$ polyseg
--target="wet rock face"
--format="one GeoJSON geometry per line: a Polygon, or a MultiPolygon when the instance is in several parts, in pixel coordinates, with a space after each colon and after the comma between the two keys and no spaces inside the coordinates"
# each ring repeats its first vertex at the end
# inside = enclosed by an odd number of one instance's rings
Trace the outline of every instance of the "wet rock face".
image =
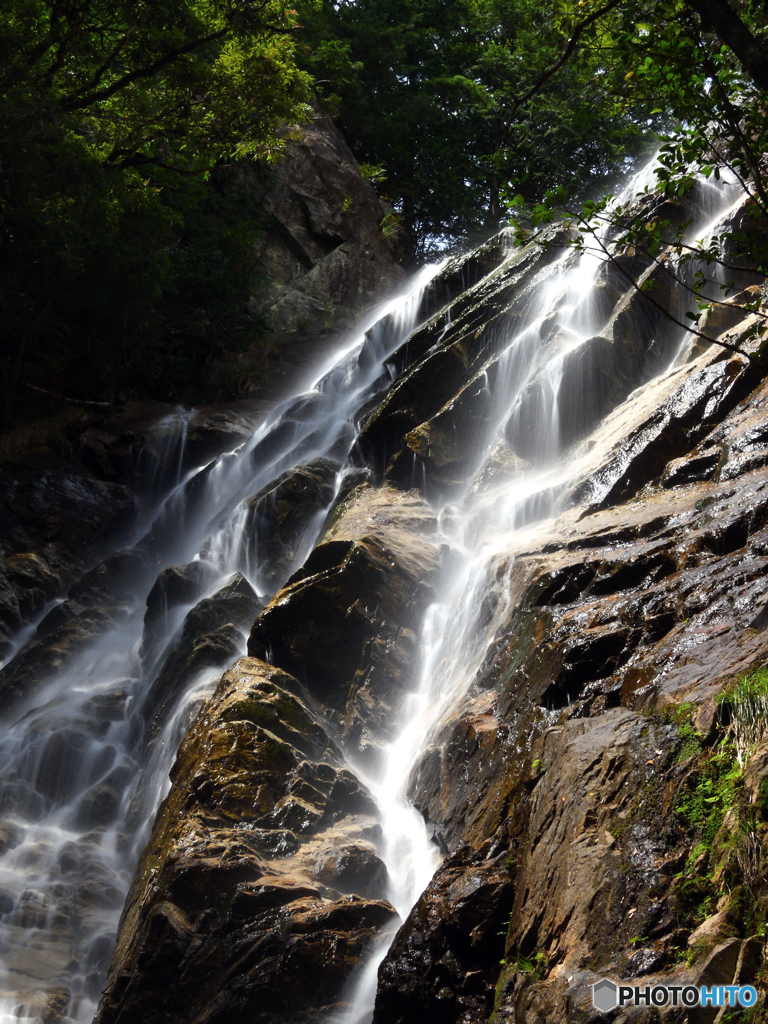
{"type": "MultiPolygon", "coordinates": [[[[752,926],[767,906],[768,754],[761,744],[728,794],[701,787],[733,779],[723,765],[726,720],[715,699],[724,688],[768,659],[768,390],[763,362],[699,349],[683,367],[650,381],[670,354],[653,343],[658,321],[639,294],[628,295],[609,268],[591,297],[605,316],[605,330],[578,346],[544,309],[537,341],[562,354],[563,373],[599,395],[591,405],[564,394],[559,427],[574,440],[559,516],[537,530],[494,537],[476,624],[496,629],[412,772],[408,794],[445,858],[381,963],[374,1024],[441,1024],[597,1022],[590,985],[601,977],[721,984],[755,979],[764,954],[752,926]]],[[[450,561],[435,512],[429,499],[457,493],[487,456],[469,492],[485,499],[541,456],[537,423],[547,376],[543,356],[503,411],[490,398],[520,367],[501,350],[532,298],[531,281],[548,257],[531,248],[510,256],[499,238],[481,252],[475,268],[452,264],[424,307],[432,316],[393,357],[396,384],[363,424],[357,448],[381,472],[343,493],[318,544],[251,626],[246,657],[227,672],[186,736],[128,900],[97,1023],[308,1022],[331,1012],[352,972],[381,930],[392,924],[375,803],[341,757],[341,749],[373,767],[414,678],[418,628],[450,561]],[[450,310],[431,310],[443,286],[452,297],[465,272],[470,286],[450,310]]],[[[191,611],[143,709],[151,733],[181,684],[213,650],[222,652],[255,606],[239,580],[191,611]]],[[[339,467],[320,460],[283,477],[250,501],[246,534],[285,567],[297,554],[284,540],[332,499],[339,467]]],[[[172,567],[149,597],[146,639],[162,615],[184,607],[189,567],[172,567]]],[[[682,1014],[641,1011],[628,1020],[683,1022],[682,1014]]],[[[342,232],[343,222],[321,209],[315,227],[342,232]]],[[[108,812],[109,778],[91,804],[108,812]]]]}
{"type": "MultiPolygon", "coordinates": [[[[173,772],[171,793],[160,811],[126,904],[98,1024],[147,1018],[156,1022],[217,1021],[300,1022],[338,1002],[345,982],[374,938],[397,917],[385,898],[388,878],[378,852],[380,833],[376,805],[344,761],[328,729],[345,742],[371,748],[406,682],[417,618],[429,598],[439,563],[434,513],[419,495],[361,485],[346,497],[312,557],[255,621],[249,644],[251,652],[267,649],[281,667],[246,657],[229,670],[185,737],[173,772]],[[289,666],[301,674],[301,682],[283,669],[289,666]]],[[[186,670],[184,636],[195,646],[200,604],[188,616],[177,655],[173,651],[158,678],[156,715],[186,670]]],[[[164,585],[185,575],[180,569],[167,575],[164,585]]],[[[223,592],[210,600],[227,603],[223,592]]],[[[209,609],[199,624],[212,622],[209,609]]]]}
{"type": "MultiPolygon", "coordinates": [[[[459,295],[449,297],[455,300],[426,321],[391,358],[400,376],[365,423],[357,443],[358,450],[377,467],[386,468],[388,477],[398,486],[421,485],[424,472],[449,485],[459,475],[465,476],[475,453],[442,426],[448,419],[454,424],[467,418],[467,431],[473,418],[481,421],[488,417],[488,376],[498,373],[497,355],[505,337],[512,331],[530,297],[527,290],[534,273],[552,258],[533,244],[517,252],[508,248],[502,235],[481,249],[486,274],[459,295]]],[[[455,268],[450,263],[439,279],[450,284],[455,276],[471,282],[478,269],[459,260],[455,268]]]]}
{"type": "Polygon", "coordinates": [[[320,335],[350,326],[363,304],[398,285],[403,273],[379,227],[387,211],[369,182],[360,177],[358,165],[342,138],[328,119],[317,115],[311,125],[288,133],[284,154],[266,176],[253,173],[251,185],[259,195],[267,216],[265,234],[257,250],[258,267],[252,304],[285,345],[294,335],[320,335]]]}
{"type": "Polygon", "coordinates": [[[265,587],[270,590],[283,580],[301,552],[307,528],[315,517],[325,518],[325,512],[335,495],[336,481],[340,466],[328,459],[320,458],[308,464],[283,474],[273,483],[250,499],[248,520],[244,532],[253,563],[270,567],[264,578],[265,587]]]}
{"type": "MultiPolygon", "coordinates": [[[[766,663],[765,603],[768,542],[767,441],[762,425],[768,388],[764,382],[745,397],[757,371],[745,361],[716,359],[661,382],[645,413],[622,406],[602,429],[606,438],[635,416],[629,446],[608,444],[577,493],[595,496],[593,505],[575,507],[516,556],[507,576],[512,610],[466,698],[445,722],[411,778],[411,799],[444,836],[451,851],[399,934],[381,967],[376,1021],[475,1020],[550,1022],[592,1020],[591,985],[601,977],[726,985],[743,978],[757,943],[736,903],[764,900],[765,876],[753,875],[746,895],[739,816],[755,814],[738,801],[761,807],[768,763],[760,746],[746,763],[744,797],[728,797],[734,806],[706,854],[689,808],[724,735],[715,712],[715,696],[730,683],[766,663]],[[447,924],[462,905],[454,887],[470,886],[480,870],[496,876],[504,918],[497,946],[478,956],[470,921],[454,935],[447,924]],[[680,444],[650,462],[646,453],[660,427],[678,420],[680,444]],[[633,499],[618,505],[605,495],[618,479],[631,482],[633,499]],[[690,966],[680,960],[684,948],[693,949],[690,966]]],[[[662,1019],[711,1020],[715,1014],[703,1013],[662,1019]]]]}
{"type": "Polygon", "coordinates": [[[263,409],[258,403],[246,401],[232,402],[226,406],[204,405],[188,412],[168,403],[148,400],[129,402],[122,406],[104,413],[91,415],[78,439],[77,455],[81,462],[99,479],[125,482],[140,492],[158,490],[164,482],[177,478],[180,471],[203,464],[225,451],[233,449],[248,439],[263,415],[263,409]]]}
{"type": "Polygon", "coordinates": [[[440,555],[436,540],[437,523],[433,511],[417,493],[362,485],[353,491],[336,512],[334,522],[299,571],[275,597],[255,623],[248,642],[248,652],[296,673],[339,723],[345,741],[374,757],[377,740],[387,733],[388,720],[410,680],[409,672],[416,638],[415,627],[433,595],[440,555]]]}
{"type": "Polygon", "coordinates": [[[130,492],[123,486],[98,480],[47,454],[28,458],[24,464],[4,465],[0,474],[0,646],[0,657],[9,650],[11,639],[18,629],[40,612],[48,601],[66,589],[98,552],[99,545],[128,523],[133,504],[130,492]]]}
{"type": "Polygon", "coordinates": [[[508,917],[513,891],[513,880],[502,859],[476,864],[466,850],[444,862],[439,874],[398,934],[380,970],[374,1024],[423,1019],[440,1024],[486,1020],[492,1010],[499,957],[504,944],[498,933],[508,917]]]}
{"type": "MultiPolygon", "coordinates": [[[[198,602],[186,615],[177,639],[167,654],[139,709],[139,713],[145,724],[146,739],[154,739],[162,729],[179,696],[194,677],[207,668],[223,668],[241,652],[243,635],[248,629],[262,606],[254,590],[239,572],[223,587],[213,595],[198,602]]],[[[201,571],[187,571],[193,566],[205,565],[198,562],[186,567],[172,567],[161,574],[158,582],[191,577],[196,585],[201,571]]],[[[147,616],[150,626],[153,622],[153,589],[148,598],[147,616]]],[[[197,586],[190,593],[196,594],[197,586]]]]}
{"type": "Polygon", "coordinates": [[[173,789],[161,808],[127,901],[107,987],[97,1018],[100,1024],[144,1020],[166,1024],[199,1021],[299,1022],[312,1019],[336,1001],[344,982],[375,935],[396,913],[382,898],[387,875],[371,843],[378,829],[373,802],[342,762],[336,747],[308,708],[295,678],[256,659],[242,659],[227,672],[182,744],[173,772],[173,789]]]}

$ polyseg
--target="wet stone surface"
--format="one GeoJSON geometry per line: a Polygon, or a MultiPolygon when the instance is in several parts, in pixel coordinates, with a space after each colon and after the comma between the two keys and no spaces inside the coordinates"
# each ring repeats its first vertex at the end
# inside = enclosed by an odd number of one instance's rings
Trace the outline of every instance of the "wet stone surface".
{"type": "MultiPolygon", "coordinates": [[[[763,965],[763,943],[751,928],[768,901],[765,875],[768,755],[758,746],[705,844],[689,810],[702,779],[721,755],[725,727],[716,696],[768,658],[768,393],[762,361],[700,348],[656,380],[680,340],[665,334],[647,301],[604,267],[558,293],[541,284],[568,278],[554,255],[532,246],[513,252],[502,234],[468,258],[452,261],[420,298],[424,323],[390,354],[394,385],[375,409],[369,393],[354,415],[361,428],[345,485],[334,453],[300,462],[263,489],[237,492],[244,550],[268,552],[276,572],[293,573],[263,609],[242,575],[210,595],[206,573],[224,548],[206,542],[197,560],[168,567],[150,591],[137,655],[153,678],[139,708],[114,695],[96,695],[51,734],[57,707],[38,709],[23,769],[4,777],[0,845],[21,871],[57,859],[48,876],[78,881],[68,892],[36,885],[0,891],[0,909],[13,934],[49,929],[49,977],[65,976],[69,937],[91,926],[95,937],[73,973],[100,1003],[97,1024],[307,1024],[342,1013],[351,982],[383,933],[401,926],[380,968],[374,1024],[553,1024],[595,1021],[590,985],[601,977],[715,984],[754,978],[763,965]],[[226,671],[211,696],[199,697],[125,904],[104,988],[112,934],[93,925],[106,908],[116,920],[122,893],[103,846],[128,840],[111,823],[131,765],[105,737],[142,721],[151,750],[180,694],[203,669],[222,669],[247,632],[249,654],[226,671]],[[438,870],[402,923],[394,910],[393,859],[383,827],[391,794],[371,794],[391,740],[407,731],[416,678],[444,705],[403,779],[438,870]],[[30,819],[60,811],[63,826],[85,833],[62,845],[18,828],[9,809],[21,805],[30,819]],[[317,543],[304,559],[301,532],[334,502],[317,543]],[[434,610],[459,578],[454,618],[434,610]],[[470,550],[483,569],[461,577],[470,550]],[[741,812],[755,833],[745,846],[741,812]]],[[[121,601],[101,607],[106,564],[62,605],[31,661],[20,660],[6,686],[22,685],[27,664],[63,665],[81,630],[107,628],[121,601]]],[[[212,482],[236,462],[225,455],[188,483],[157,529],[171,535],[196,523],[212,482]]],[[[293,402],[276,436],[265,436],[248,456],[252,466],[276,457],[301,424],[313,423],[324,396],[318,391],[293,402]]],[[[314,204],[304,248],[349,227],[342,215],[314,204]]],[[[37,1016],[78,1014],[74,993],[51,984],[37,1016]]],[[[285,286],[269,308],[317,310],[311,292],[285,286]]],[[[683,1022],[681,1013],[639,1010],[625,1020],[683,1022]]],[[[730,308],[709,330],[747,331],[730,308]]],[[[625,257],[640,277],[658,273],[625,257]]]]}
{"type": "Polygon", "coordinates": [[[376,827],[376,807],[343,763],[335,746],[298,694],[299,684],[280,670],[255,659],[243,659],[227,672],[184,741],[173,771],[173,789],[160,811],[127,902],[108,984],[97,1019],[102,1022],[137,1020],[309,1020],[316,1011],[335,1002],[342,985],[377,932],[393,918],[394,910],[383,898],[387,873],[368,837],[376,827]]]}

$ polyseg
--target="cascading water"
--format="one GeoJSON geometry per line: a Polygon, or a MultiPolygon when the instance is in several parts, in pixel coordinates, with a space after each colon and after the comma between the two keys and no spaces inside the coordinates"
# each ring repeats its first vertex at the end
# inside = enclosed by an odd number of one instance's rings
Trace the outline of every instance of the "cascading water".
{"type": "MultiPolygon", "coordinates": [[[[570,251],[539,272],[531,288],[526,315],[502,345],[492,385],[485,375],[491,409],[483,436],[467,439],[479,454],[461,492],[438,504],[443,540],[452,549],[451,566],[438,601],[428,609],[422,628],[419,672],[414,689],[398,713],[400,728],[376,772],[352,761],[353,768],[367,784],[380,806],[384,838],[380,851],[389,873],[389,898],[404,920],[426,887],[442,857],[410,799],[419,780],[413,776],[433,736],[475,679],[502,623],[508,618],[511,568],[515,552],[532,543],[534,533],[559,511],[558,500],[579,467],[561,458],[580,432],[573,416],[563,416],[564,398],[587,405],[596,400],[579,373],[569,375],[569,356],[606,332],[608,316],[595,297],[597,279],[605,267],[611,232],[608,226],[600,230],[595,244],[578,255],[570,251]],[[507,440],[516,452],[524,445],[529,461],[516,460],[513,470],[495,484],[487,485],[489,466],[507,440]],[[532,424],[523,400],[534,382],[537,392],[532,424]]],[[[697,216],[684,238],[690,246],[707,239],[720,221],[743,200],[735,183],[717,183],[701,180],[697,195],[697,216]]],[[[338,1019],[343,1024],[369,1024],[373,1015],[378,968],[394,935],[385,935],[350,987],[347,1011],[338,1019]]],[[[662,359],[653,366],[657,375],[672,367],[687,348],[687,333],[669,322],[662,347],[662,359]]],[[[652,182],[653,161],[631,180],[617,202],[624,204],[652,182]]],[[[672,313],[679,320],[689,298],[676,296],[672,313]]],[[[651,377],[646,365],[632,382],[633,389],[651,377]]]]}
{"type": "Polygon", "coordinates": [[[171,486],[158,511],[157,480],[150,480],[147,508],[157,511],[150,529],[129,549],[104,564],[105,587],[92,640],[60,671],[54,665],[36,678],[16,706],[0,743],[0,841],[4,853],[0,865],[0,1024],[46,1020],[53,1013],[83,1023],[91,1020],[103,986],[120,910],[153,815],[168,786],[168,772],[193,708],[211,691],[225,664],[245,649],[243,632],[218,666],[193,673],[155,736],[144,736],[143,710],[164,662],[179,641],[187,615],[202,600],[218,593],[240,572],[261,598],[269,597],[311,548],[343,478],[343,465],[356,435],[358,419],[362,411],[392,378],[385,361],[417,324],[425,288],[440,268],[431,266],[418,275],[407,294],[389,301],[372,314],[305,392],[275,409],[245,445],[181,476],[185,414],[160,435],[177,439],[177,449],[159,452],[166,466],[165,487],[171,486]],[[337,466],[325,505],[304,523],[276,580],[259,545],[258,531],[248,531],[249,498],[287,471],[321,456],[337,466]],[[156,580],[168,565],[191,563],[181,575],[182,591],[175,602],[156,580]],[[144,621],[149,591],[157,596],[153,619],[144,621]]]}
{"type": "MultiPolygon", "coordinates": [[[[164,663],[177,649],[194,608],[244,577],[261,599],[270,596],[309,552],[344,480],[346,462],[363,415],[392,378],[386,362],[415,328],[424,288],[439,268],[424,271],[406,297],[391,302],[369,320],[305,393],[277,408],[244,446],[188,473],[172,487],[148,531],[114,567],[98,632],[64,670],[50,672],[25,695],[0,746],[0,780],[5,854],[0,869],[0,953],[3,963],[0,1021],[42,1019],[45,1001],[58,1000],[72,1020],[89,1020],[102,987],[120,908],[152,815],[168,788],[168,770],[194,708],[210,691],[226,662],[243,650],[243,634],[219,661],[191,674],[155,724],[143,728],[164,663]],[[323,503],[301,525],[276,567],[253,524],[253,498],[294,468],[321,457],[333,463],[333,482],[323,503]],[[174,601],[166,567],[185,564],[174,601]]],[[[376,768],[349,760],[376,798],[382,815],[381,853],[389,872],[390,898],[403,919],[430,880],[441,856],[408,798],[410,778],[433,733],[466,690],[481,665],[510,598],[504,567],[530,525],[551,515],[573,468],[557,461],[572,440],[608,410],[594,396],[581,353],[599,358],[611,317],[595,287],[604,265],[591,254],[566,253],[540,270],[527,286],[527,308],[477,381],[487,407],[481,424],[465,444],[477,456],[463,486],[447,500],[438,498],[442,535],[452,554],[443,589],[423,622],[419,677],[398,716],[403,725],[376,768]],[[516,454],[498,484],[489,472],[504,445],[516,454]]],[[[383,936],[376,956],[365,964],[349,996],[348,1023],[370,1019],[378,966],[389,936],[383,936]]],[[[650,362],[644,361],[617,400],[672,362],[682,346],[682,333],[671,332],[650,362]]],[[[724,188],[709,192],[698,222],[708,224],[731,199],[724,188]]]]}

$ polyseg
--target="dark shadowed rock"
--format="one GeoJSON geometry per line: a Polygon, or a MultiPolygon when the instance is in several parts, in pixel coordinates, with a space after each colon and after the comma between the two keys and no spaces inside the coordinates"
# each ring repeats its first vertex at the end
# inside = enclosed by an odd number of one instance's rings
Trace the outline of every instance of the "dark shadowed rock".
{"type": "Polygon", "coordinates": [[[23,463],[3,465],[0,479],[0,655],[9,649],[12,635],[43,609],[47,602],[62,593],[97,555],[101,545],[127,525],[133,510],[133,498],[124,486],[98,480],[50,455],[37,453],[27,457],[23,463]]]}
{"type": "Polygon", "coordinates": [[[409,681],[410,664],[420,617],[431,597],[440,555],[435,543],[436,520],[430,507],[414,492],[401,493],[390,488],[375,489],[365,484],[356,489],[337,510],[333,524],[303,566],[269,604],[254,625],[248,643],[249,653],[261,656],[297,675],[341,722],[346,740],[364,750],[387,726],[388,716],[409,681]]]}
{"type": "Polygon", "coordinates": [[[147,737],[154,738],[162,728],[177,699],[195,675],[209,668],[223,668],[242,651],[243,634],[247,632],[261,607],[257,596],[245,578],[239,573],[214,595],[199,602],[186,616],[179,636],[168,653],[139,710],[146,723],[147,737]]]}
{"type": "Polygon", "coordinates": [[[149,665],[160,653],[169,633],[178,623],[179,608],[192,604],[213,584],[217,576],[216,567],[206,559],[198,559],[186,564],[169,566],[159,574],[147,597],[141,648],[142,660],[149,665]]]}
{"type": "Polygon", "coordinates": [[[513,893],[513,879],[503,862],[473,863],[466,853],[459,853],[444,863],[396,938],[380,969],[374,1024],[412,1024],[426,1020],[438,1024],[487,1019],[493,1007],[498,960],[503,950],[503,940],[498,934],[510,912],[513,893]]]}
{"type": "Polygon", "coordinates": [[[305,533],[315,520],[324,520],[326,511],[334,497],[340,466],[328,459],[318,458],[310,463],[282,474],[276,481],[248,500],[249,515],[244,534],[253,563],[265,567],[261,575],[267,588],[271,590],[286,577],[305,547],[305,533]]]}
{"type": "Polygon", "coordinates": [[[358,165],[338,131],[327,118],[317,115],[310,126],[288,132],[283,156],[265,173],[257,168],[249,173],[249,186],[258,194],[266,214],[266,230],[257,250],[258,268],[252,305],[284,344],[295,334],[318,336],[349,327],[363,304],[398,285],[403,273],[379,227],[387,211],[370,184],[361,178],[358,165]]]}
{"type": "Polygon", "coordinates": [[[139,549],[134,548],[117,552],[86,573],[70,588],[66,600],[54,606],[40,622],[35,633],[36,637],[44,637],[87,609],[108,609],[113,613],[121,607],[130,605],[134,598],[134,587],[152,571],[143,552],[139,549]]]}
{"type": "Polygon", "coordinates": [[[8,714],[26,699],[34,696],[39,687],[52,681],[56,674],[65,672],[82,650],[96,638],[115,625],[108,612],[97,608],[85,608],[40,640],[31,642],[0,673],[0,714],[8,714]]]}

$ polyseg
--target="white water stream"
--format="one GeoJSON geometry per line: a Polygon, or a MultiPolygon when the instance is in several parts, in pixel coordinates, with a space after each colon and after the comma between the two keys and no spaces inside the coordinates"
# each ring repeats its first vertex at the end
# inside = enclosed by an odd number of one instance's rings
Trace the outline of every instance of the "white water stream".
{"type": "MultiPolygon", "coordinates": [[[[440,268],[422,271],[407,294],[391,301],[369,318],[303,394],[277,408],[246,444],[173,482],[148,531],[135,543],[130,579],[118,578],[110,621],[65,669],[52,671],[16,711],[0,741],[0,1024],[40,1021],[51,990],[60,987],[68,1018],[83,1024],[91,1019],[102,988],[121,906],[154,812],[169,787],[168,772],[193,710],[212,689],[224,665],[198,674],[181,697],[148,755],[138,711],[187,615],[200,599],[214,594],[240,571],[263,598],[276,588],[248,527],[248,498],[286,471],[321,455],[338,462],[337,493],[362,413],[391,380],[386,361],[416,327],[425,287],[440,268]],[[146,596],[165,566],[199,562],[196,589],[153,626],[154,646],[142,642],[146,596]]],[[[593,255],[566,253],[539,273],[523,320],[504,344],[490,393],[492,408],[485,437],[468,439],[479,453],[463,493],[440,508],[440,527],[455,556],[454,568],[423,624],[418,678],[398,717],[402,725],[376,776],[350,761],[376,797],[382,815],[382,856],[389,871],[391,901],[404,919],[431,878],[441,858],[420,817],[406,799],[409,777],[437,727],[471,684],[507,608],[506,577],[495,575],[499,555],[513,551],[522,529],[551,515],[570,471],[559,459],[563,451],[559,398],[574,382],[563,379],[564,357],[603,329],[592,288],[602,265],[593,255]],[[490,489],[482,485],[501,436],[514,418],[517,399],[537,373],[546,397],[538,423],[535,464],[524,463],[490,489]]],[[[378,965],[392,936],[385,936],[349,992],[348,1024],[370,1020],[378,965]]],[[[293,544],[293,569],[313,547],[327,510],[321,508],[293,544]]],[[[733,200],[725,187],[702,189],[701,226],[733,200]]],[[[178,430],[177,470],[184,464],[183,430],[178,430]]],[[[683,344],[681,331],[669,349],[671,362],[683,344]]]]}
{"type": "MultiPolygon", "coordinates": [[[[577,381],[563,377],[564,356],[605,330],[606,317],[595,300],[595,282],[605,265],[597,244],[578,255],[569,250],[537,275],[525,316],[505,341],[491,393],[492,409],[484,437],[471,439],[479,452],[475,472],[469,474],[462,491],[438,510],[442,536],[453,552],[452,567],[437,602],[428,609],[421,631],[419,678],[399,712],[400,730],[387,749],[380,771],[373,776],[352,759],[352,766],[373,792],[381,811],[384,837],[380,852],[389,873],[389,898],[404,921],[431,879],[442,858],[421,817],[407,797],[415,771],[433,736],[469,689],[510,610],[510,576],[515,550],[530,550],[536,534],[558,511],[558,499],[578,468],[564,457],[572,438],[562,435],[559,400],[566,389],[581,388],[580,401],[589,404],[595,397],[577,381]],[[536,373],[543,382],[545,399],[537,424],[536,458],[490,486],[482,486],[501,439],[514,421],[517,400],[536,373]]],[[[718,223],[743,201],[736,184],[702,181],[698,186],[696,218],[685,236],[688,244],[708,239],[718,223]]],[[[372,1020],[379,969],[395,934],[384,935],[349,987],[348,1008],[337,1020],[342,1024],[368,1024],[372,1020]]],[[[668,353],[662,372],[672,368],[688,348],[688,333],[669,323],[663,349],[668,353]]],[[[622,205],[653,182],[653,161],[631,180],[616,202],[622,205]]],[[[679,319],[694,302],[685,295],[671,312],[679,319]]],[[[610,229],[600,229],[600,240],[609,245],[610,229]]],[[[711,297],[723,297],[715,288],[711,297]]]]}
{"type": "MultiPolygon", "coordinates": [[[[416,327],[425,288],[440,268],[431,267],[418,274],[406,294],[393,298],[371,314],[304,392],[275,409],[245,445],[179,477],[184,458],[184,415],[173,416],[165,426],[178,451],[163,453],[170,472],[163,501],[147,499],[156,512],[150,529],[132,546],[128,577],[118,575],[111,588],[120,596],[111,608],[111,620],[63,670],[51,670],[16,709],[0,740],[0,1024],[41,1021],[56,989],[69,1019],[85,1024],[92,1019],[104,983],[120,911],[156,809],[170,786],[168,775],[178,745],[200,700],[211,692],[225,665],[199,673],[181,696],[147,758],[139,707],[180,632],[186,614],[203,598],[214,594],[240,571],[264,600],[272,596],[264,583],[267,569],[257,538],[245,531],[249,498],[286,471],[322,455],[338,462],[337,487],[341,484],[344,464],[357,434],[361,410],[392,381],[385,361],[416,327]],[[142,644],[146,598],[158,575],[166,566],[197,561],[196,588],[152,625],[153,644],[142,644]]],[[[328,510],[320,509],[293,543],[292,571],[310,552],[328,510]]]]}

